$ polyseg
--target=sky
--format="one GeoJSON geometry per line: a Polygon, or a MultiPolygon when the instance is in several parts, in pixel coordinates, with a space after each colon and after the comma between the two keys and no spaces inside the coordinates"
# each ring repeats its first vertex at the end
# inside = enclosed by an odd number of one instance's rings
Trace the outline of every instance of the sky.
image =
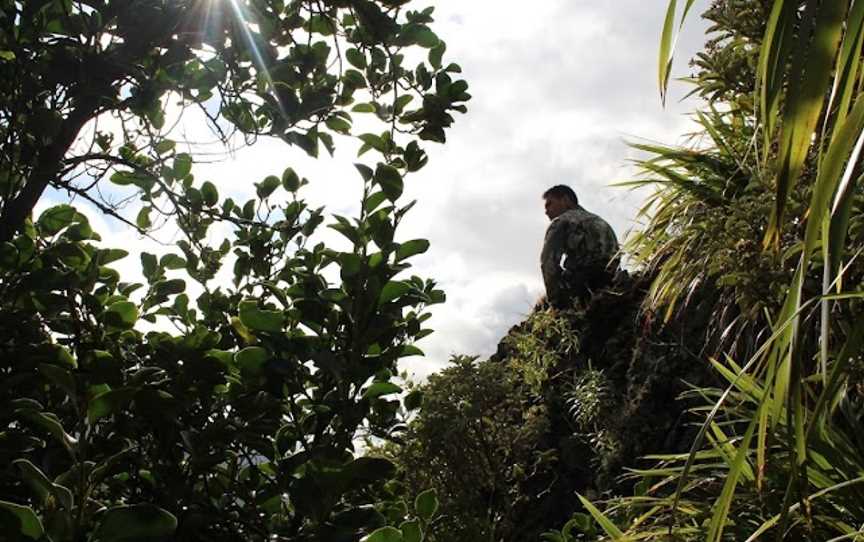
{"type": "MultiPolygon", "coordinates": [[[[404,200],[419,200],[400,228],[400,239],[426,238],[432,242],[429,252],[413,260],[412,274],[435,278],[447,294],[447,304],[435,306],[429,326],[436,332],[418,343],[427,356],[408,358],[402,368],[419,381],[446,366],[452,354],[489,356],[510,327],[524,319],[543,292],[538,259],[547,223],[541,195],[549,186],[564,183],[574,187],[584,208],[607,218],[621,240],[636,226],[636,211],[648,194],[609,186],[634,177],[631,160],[639,155],[625,145],[627,140],[643,139],[668,143],[681,142],[692,125],[686,115],[698,105],[695,100],[678,101],[691,88],[673,80],[667,107],[661,106],[657,85],[657,54],[667,0],[544,0],[527,4],[504,0],[414,0],[411,7],[435,6],[433,30],[448,44],[445,62],[460,63],[472,97],[467,115],[458,115],[445,145],[426,144],[430,165],[407,179],[404,200]]],[[[313,207],[325,204],[329,213],[356,215],[362,190],[353,166],[356,148],[338,141],[335,158],[310,159],[279,141],[262,139],[255,145],[194,167],[196,179],[214,181],[223,196],[247,199],[253,183],[291,166],[312,181],[303,194],[313,207]]],[[[107,246],[121,246],[134,254],[118,265],[125,281],[139,274],[135,252],[144,250],[161,254],[170,249],[172,231],[160,232],[161,246],[88,213],[107,246]]],[[[679,40],[673,78],[691,74],[687,60],[702,47],[706,25],[698,16],[708,0],[698,0],[679,40]]],[[[177,128],[181,134],[201,141],[200,119],[188,114],[177,128]]],[[[56,202],[56,194],[42,202],[37,210],[56,202]]]]}

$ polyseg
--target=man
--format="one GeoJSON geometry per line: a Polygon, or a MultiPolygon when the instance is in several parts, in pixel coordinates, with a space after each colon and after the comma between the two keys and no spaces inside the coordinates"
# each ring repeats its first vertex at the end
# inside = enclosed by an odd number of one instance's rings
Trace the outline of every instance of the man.
{"type": "Polygon", "coordinates": [[[542,195],[545,202],[545,211],[551,222],[547,230],[541,255],[541,265],[548,301],[552,306],[559,308],[570,306],[574,296],[583,302],[587,301],[592,292],[607,285],[617,270],[618,262],[616,257],[619,247],[615,233],[606,221],[582,208],[574,191],[567,185],[555,185],[542,195]]]}

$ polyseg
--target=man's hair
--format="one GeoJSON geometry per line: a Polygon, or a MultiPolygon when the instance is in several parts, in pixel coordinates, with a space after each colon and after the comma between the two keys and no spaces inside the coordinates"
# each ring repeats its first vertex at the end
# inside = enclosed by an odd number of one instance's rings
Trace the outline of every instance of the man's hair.
{"type": "Polygon", "coordinates": [[[571,200],[573,204],[578,205],[578,199],[576,194],[573,189],[566,185],[555,185],[544,192],[542,197],[546,199],[550,197],[559,198],[567,198],[571,200]]]}

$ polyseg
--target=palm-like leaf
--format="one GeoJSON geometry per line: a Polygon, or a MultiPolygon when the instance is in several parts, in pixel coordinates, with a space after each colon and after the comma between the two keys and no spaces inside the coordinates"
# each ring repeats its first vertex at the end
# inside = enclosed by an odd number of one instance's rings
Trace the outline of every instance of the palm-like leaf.
{"type": "MultiPolygon", "coordinates": [[[[730,83],[723,75],[724,57],[714,54],[700,57],[699,93],[720,106],[699,117],[706,138],[690,149],[641,148],[653,156],[640,164],[647,176],[638,182],[658,187],[645,209],[647,226],[628,241],[638,260],[657,273],[647,308],[663,308],[668,319],[704,285],[721,290],[712,313],[722,328],[759,330],[749,335],[748,363],[742,368],[732,363],[716,366],[729,383],[727,390],[696,390],[710,406],[692,453],[666,459],[658,468],[633,475],[665,477],[655,488],[658,499],[626,501],[622,506],[650,506],[648,514],[634,531],[651,538],[652,528],[674,517],[685,536],[697,539],[754,539],[770,532],[779,539],[852,539],[859,536],[864,492],[860,377],[851,369],[861,354],[864,326],[859,322],[861,269],[852,263],[862,251],[861,222],[861,154],[864,147],[864,96],[860,66],[864,51],[864,3],[859,1],[753,0],[768,7],[761,37],[749,42],[759,51],[752,100],[725,92],[730,83]],[[742,206],[764,204],[771,193],[770,221],[755,224],[766,247],[767,272],[780,294],[770,288],[749,305],[738,277],[716,262],[723,258],[717,246],[730,246],[719,217],[740,216],[742,206]],[[744,183],[731,183],[719,173],[730,170],[717,164],[735,165],[744,183]],[[734,305],[731,322],[720,318],[734,305]],[[814,317],[814,309],[821,306],[821,318],[814,317]]],[[[669,4],[661,45],[660,86],[665,94],[674,25],[675,1],[669,4]]],[[[745,47],[735,37],[726,35],[728,47],[745,47]]],[[[715,2],[711,9],[720,9],[731,2],[715,2]]],[[[754,241],[742,236],[731,244],[754,241]]]]}

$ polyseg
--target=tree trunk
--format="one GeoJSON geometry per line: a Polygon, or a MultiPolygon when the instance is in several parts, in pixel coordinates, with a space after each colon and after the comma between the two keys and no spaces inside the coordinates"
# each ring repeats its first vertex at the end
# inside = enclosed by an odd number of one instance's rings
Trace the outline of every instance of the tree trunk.
{"type": "Polygon", "coordinates": [[[0,242],[10,241],[21,228],[49,184],[56,180],[62,168],[64,158],[86,123],[96,116],[100,96],[92,95],[83,99],[72,113],[63,121],[56,137],[50,144],[40,149],[36,155],[36,166],[20,193],[10,202],[6,206],[0,218],[0,242]]]}

